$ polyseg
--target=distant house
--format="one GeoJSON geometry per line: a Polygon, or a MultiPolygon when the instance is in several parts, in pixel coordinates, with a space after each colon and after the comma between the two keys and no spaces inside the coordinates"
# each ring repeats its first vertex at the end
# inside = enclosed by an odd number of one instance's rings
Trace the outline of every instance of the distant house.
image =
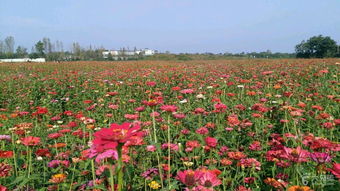
{"type": "Polygon", "coordinates": [[[130,50],[122,49],[120,50],[107,50],[102,52],[103,57],[106,58],[108,58],[110,54],[111,55],[113,59],[117,59],[121,57],[126,57],[139,55],[144,56],[149,56],[154,55],[156,51],[155,50],[147,49],[143,49],[139,50],[135,49],[136,50],[130,50]]]}
{"type": "Polygon", "coordinates": [[[15,63],[22,62],[35,62],[42,63],[46,62],[46,59],[44,58],[38,58],[34,59],[26,58],[18,58],[14,59],[0,59],[0,62],[6,62],[13,63],[17,62],[15,63]]]}
{"type": "Polygon", "coordinates": [[[148,49],[144,49],[144,55],[147,56],[154,55],[155,54],[155,50],[148,49]]]}

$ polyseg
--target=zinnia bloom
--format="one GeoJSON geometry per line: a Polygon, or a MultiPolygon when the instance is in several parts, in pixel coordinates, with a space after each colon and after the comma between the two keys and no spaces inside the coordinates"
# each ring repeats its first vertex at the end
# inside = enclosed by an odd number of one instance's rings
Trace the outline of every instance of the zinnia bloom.
{"type": "Polygon", "coordinates": [[[187,186],[190,187],[194,186],[201,177],[202,176],[202,172],[198,170],[192,171],[194,170],[185,170],[183,171],[179,171],[177,174],[177,175],[176,179],[180,181],[187,186]]]}
{"type": "Polygon", "coordinates": [[[310,156],[312,160],[318,163],[327,163],[331,161],[331,156],[327,153],[313,152],[315,153],[310,153],[310,156]]]}
{"type": "Polygon", "coordinates": [[[306,162],[308,158],[309,154],[309,152],[305,150],[301,149],[301,147],[294,148],[290,148],[284,147],[282,157],[294,162],[300,163],[301,162],[306,162]]]}
{"type": "Polygon", "coordinates": [[[35,146],[39,144],[40,142],[40,137],[37,137],[30,136],[22,138],[21,139],[22,144],[24,144],[26,146],[35,146]]]}
{"type": "Polygon", "coordinates": [[[288,191],[312,191],[312,189],[310,187],[306,186],[302,186],[294,185],[296,186],[292,186],[288,188],[288,191]]]}
{"type": "Polygon", "coordinates": [[[216,147],[217,145],[217,139],[216,139],[212,137],[206,137],[205,140],[206,145],[210,147],[216,147]]]}
{"type": "Polygon", "coordinates": [[[49,182],[58,184],[61,183],[65,180],[67,176],[64,174],[57,174],[53,175],[51,179],[50,178],[49,182]]]}
{"type": "Polygon", "coordinates": [[[200,185],[205,187],[206,188],[212,188],[221,184],[222,184],[222,181],[219,179],[218,179],[217,175],[213,172],[209,170],[204,172],[203,173],[203,174],[201,178],[199,179],[199,183],[200,185]]]}
{"type": "Polygon", "coordinates": [[[332,169],[327,169],[340,180],[340,163],[334,163],[332,169]]]}
{"type": "Polygon", "coordinates": [[[0,158],[12,158],[13,156],[13,151],[0,151],[0,158]]]}
{"type": "Polygon", "coordinates": [[[103,128],[95,133],[94,134],[95,139],[93,140],[93,144],[98,152],[102,152],[109,149],[114,149],[119,145],[117,144],[122,144],[126,142],[130,139],[135,136],[141,137],[143,136],[143,132],[139,131],[140,130],[140,126],[136,124],[131,127],[131,123],[123,123],[122,125],[116,124],[111,124],[110,128],[103,128]]]}
{"type": "Polygon", "coordinates": [[[0,163],[0,177],[6,177],[10,175],[10,172],[12,168],[13,167],[8,164],[4,163],[0,163]]]}
{"type": "Polygon", "coordinates": [[[163,105],[159,108],[162,110],[168,112],[176,112],[177,108],[177,106],[173,105],[163,105]]]}

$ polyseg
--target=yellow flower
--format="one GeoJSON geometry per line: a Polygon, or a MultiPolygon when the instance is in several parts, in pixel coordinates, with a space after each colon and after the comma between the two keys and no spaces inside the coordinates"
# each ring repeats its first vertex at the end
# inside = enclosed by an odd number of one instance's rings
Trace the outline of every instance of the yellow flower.
{"type": "Polygon", "coordinates": [[[155,181],[153,181],[148,184],[150,188],[155,189],[155,190],[161,187],[160,184],[155,181]]]}
{"type": "Polygon", "coordinates": [[[63,182],[66,178],[67,176],[64,174],[56,174],[54,175],[53,175],[51,179],[50,178],[49,182],[60,184],[59,183],[63,182]]]}
{"type": "Polygon", "coordinates": [[[189,167],[193,165],[193,162],[185,162],[187,161],[183,162],[184,165],[189,167]]]}

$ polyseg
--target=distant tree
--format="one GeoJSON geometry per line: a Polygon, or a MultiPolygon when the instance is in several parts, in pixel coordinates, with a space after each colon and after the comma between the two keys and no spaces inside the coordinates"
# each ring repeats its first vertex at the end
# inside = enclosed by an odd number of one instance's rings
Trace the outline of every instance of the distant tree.
{"type": "Polygon", "coordinates": [[[44,50],[45,54],[48,54],[52,52],[52,46],[51,42],[49,38],[45,37],[45,39],[44,37],[42,41],[44,45],[44,50]]]}
{"type": "Polygon", "coordinates": [[[38,56],[44,57],[45,56],[44,53],[44,43],[42,41],[38,41],[35,45],[35,49],[37,54],[38,54],[38,56]]]}
{"type": "Polygon", "coordinates": [[[4,52],[4,45],[3,41],[0,40],[0,54],[4,52]]]}
{"type": "Polygon", "coordinates": [[[72,52],[74,56],[75,61],[76,60],[81,60],[82,58],[82,54],[83,56],[82,52],[83,52],[81,47],[78,42],[74,42],[72,45],[72,52]]]}
{"type": "Polygon", "coordinates": [[[14,53],[14,47],[15,43],[14,38],[15,37],[10,36],[6,37],[4,41],[5,45],[5,46],[4,48],[6,53],[14,53]]]}
{"type": "Polygon", "coordinates": [[[16,50],[16,57],[22,58],[27,56],[29,54],[27,52],[27,48],[21,47],[23,46],[18,46],[16,50]]]}
{"type": "Polygon", "coordinates": [[[337,46],[336,41],[335,41],[329,37],[328,36],[324,37],[321,35],[317,36],[312,37],[306,41],[302,41],[300,44],[296,45],[295,49],[296,53],[296,57],[301,58],[318,58],[331,57],[335,57],[337,53],[337,46]]]}

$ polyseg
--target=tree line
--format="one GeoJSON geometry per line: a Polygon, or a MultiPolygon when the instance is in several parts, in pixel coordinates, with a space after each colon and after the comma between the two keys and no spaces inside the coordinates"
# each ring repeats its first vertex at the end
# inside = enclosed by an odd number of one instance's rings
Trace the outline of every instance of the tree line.
{"type": "Polygon", "coordinates": [[[45,58],[49,61],[67,61],[67,60],[71,61],[80,60],[103,60],[102,52],[105,50],[102,46],[98,48],[90,46],[86,48],[81,46],[78,42],[72,43],[71,50],[65,50],[64,46],[62,41],[58,41],[53,42],[48,38],[46,37],[40,40],[32,47],[30,53],[25,47],[18,45],[15,50],[15,40],[13,36],[9,36],[2,40],[0,38],[0,59],[11,58],[45,58]]]}
{"type": "MultiPolygon", "coordinates": [[[[328,36],[318,35],[320,36],[313,36],[307,40],[303,40],[302,42],[295,46],[295,53],[281,53],[279,52],[273,53],[269,50],[262,52],[257,52],[225,53],[215,54],[211,53],[195,54],[171,54],[167,52],[148,57],[131,57],[131,59],[172,60],[182,60],[205,59],[243,58],[317,58],[340,57],[340,47],[335,40],[328,36]]],[[[15,39],[11,35],[2,40],[0,38],[0,59],[7,58],[45,58],[49,61],[58,61],[91,60],[104,60],[102,53],[105,49],[103,46],[98,48],[90,46],[86,48],[83,47],[77,42],[72,43],[71,50],[65,50],[62,40],[53,42],[47,37],[43,38],[34,44],[29,53],[26,47],[20,46],[15,47],[15,39]]],[[[112,60],[110,56],[106,60],[112,60]]]]}

